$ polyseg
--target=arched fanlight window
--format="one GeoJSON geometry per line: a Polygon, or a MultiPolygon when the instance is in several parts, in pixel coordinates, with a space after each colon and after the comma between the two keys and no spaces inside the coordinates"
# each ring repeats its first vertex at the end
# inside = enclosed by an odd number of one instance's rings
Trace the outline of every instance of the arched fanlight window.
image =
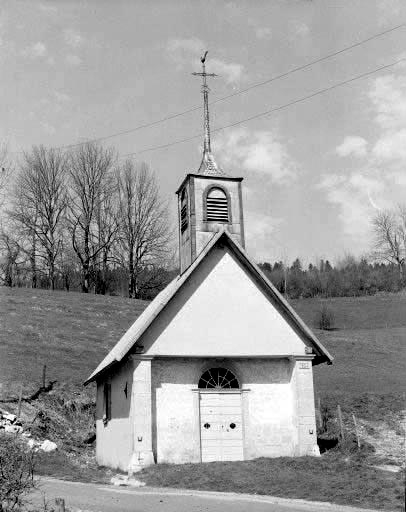
{"type": "Polygon", "coordinates": [[[186,189],[183,189],[181,197],[181,209],[180,214],[181,220],[180,218],[181,224],[181,232],[185,231],[188,225],[188,198],[186,189]]]}
{"type": "Polygon", "coordinates": [[[204,372],[201,377],[198,384],[198,388],[203,389],[238,389],[239,385],[238,381],[234,374],[230,370],[219,367],[215,367],[217,368],[212,368],[204,372]]]}
{"type": "Polygon", "coordinates": [[[229,223],[229,204],[227,196],[224,190],[218,187],[214,187],[209,190],[206,199],[206,221],[229,223]]]}

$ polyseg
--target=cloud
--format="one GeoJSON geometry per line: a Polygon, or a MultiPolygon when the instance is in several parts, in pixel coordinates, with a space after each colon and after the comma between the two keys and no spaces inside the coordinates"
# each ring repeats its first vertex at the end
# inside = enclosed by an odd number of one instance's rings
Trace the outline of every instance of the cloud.
{"type": "Polygon", "coordinates": [[[74,66],[78,66],[82,63],[82,59],[78,56],[76,55],[70,54],[66,56],[66,61],[69,65],[74,66]]]}
{"type": "Polygon", "coordinates": [[[70,101],[70,96],[65,93],[57,91],[54,91],[53,94],[56,100],[60,103],[65,103],[69,101],[70,101]]]}
{"type": "Polygon", "coordinates": [[[379,0],[378,5],[379,13],[377,19],[381,25],[386,26],[384,25],[394,23],[392,21],[401,15],[402,8],[404,7],[404,0],[379,0]]]}
{"type": "MultiPolygon", "coordinates": [[[[196,38],[188,39],[169,39],[167,46],[167,51],[168,55],[176,64],[180,68],[189,67],[195,70],[200,70],[200,59],[208,45],[201,40],[196,38]]],[[[241,64],[233,63],[229,63],[217,58],[208,58],[208,71],[213,72],[222,76],[226,79],[227,83],[232,84],[238,82],[242,79],[244,68],[241,64]]]]}
{"type": "Polygon", "coordinates": [[[41,11],[46,13],[49,14],[56,14],[57,12],[57,7],[48,3],[40,3],[39,6],[38,6],[41,11]]]}
{"type": "Polygon", "coordinates": [[[273,253],[275,247],[274,238],[273,236],[277,230],[278,226],[284,221],[280,218],[274,217],[265,213],[257,212],[249,208],[246,208],[244,214],[244,221],[246,241],[246,246],[249,253],[254,255],[257,261],[269,261],[270,257],[273,253]]]}
{"type": "Polygon", "coordinates": [[[64,32],[64,37],[66,44],[67,44],[73,48],[77,48],[81,46],[84,42],[84,38],[76,31],[73,29],[65,29],[64,32]]]}
{"type": "Polygon", "coordinates": [[[35,59],[38,58],[42,58],[46,57],[47,53],[47,49],[45,44],[41,42],[37,42],[27,47],[22,51],[22,55],[28,57],[35,59]]]}
{"type": "Polygon", "coordinates": [[[278,140],[276,136],[270,131],[261,131],[249,132],[247,129],[241,128],[217,136],[215,142],[216,152],[219,156],[219,160],[225,169],[238,167],[243,171],[256,173],[264,175],[276,183],[281,184],[292,181],[295,177],[297,173],[297,166],[290,156],[284,144],[278,140]]]}
{"type": "Polygon", "coordinates": [[[382,194],[385,188],[385,184],[378,176],[374,176],[371,170],[369,176],[367,173],[355,172],[349,176],[333,174],[325,175],[316,187],[324,191],[329,202],[339,207],[339,218],[342,224],[344,233],[352,238],[357,240],[357,247],[367,248],[370,241],[370,220],[377,208],[387,206],[387,202],[382,199],[382,194]],[[376,199],[379,195],[379,201],[376,199]],[[380,202],[380,206],[376,205],[380,202]]]}
{"type": "Polygon", "coordinates": [[[369,112],[372,118],[372,130],[375,129],[375,139],[367,142],[364,138],[357,136],[346,137],[341,145],[335,149],[340,156],[355,155],[359,157],[356,170],[350,169],[346,172],[325,175],[317,187],[326,193],[326,199],[339,208],[339,217],[345,233],[353,238],[357,245],[363,244],[366,249],[370,242],[370,221],[377,209],[392,208],[398,203],[405,203],[406,187],[406,70],[398,65],[391,74],[377,77],[370,81],[366,96],[370,103],[369,112]],[[367,145],[372,148],[368,153],[367,145]]]}
{"type": "Polygon", "coordinates": [[[340,145],[336,147],[336,152],[339,156],[343,157],[352,155],[360,157],[366,156],[367,152],[367,141],[363,137],[357,136],[347,136],[340,145]]]}
{"type": "Polygon", "coordinates": [[[375,110],[375,120],[378,125],[385,130],[393,130],[406,127],[406,74],[401,74],[397,75],[393,74],[389,74],[375,79],[369,92],[368,96],[375,110]]]}
{"type": "Polygon", "coordinates": [[[213,58],[215,59],[210,59],[209,66],[210,64],[210,72],[213,72],[225,78],[228,84],[236,83],[240,81],[242,77],[244,69],[242,65],[233,63],[227,63],[219,59],[213,58]]]}
{"type": "MultiPolygon", "coordinates": [[[[402,160],[406,166],[406,128],[401,130],[396,131],[383,135],[376,143],[373,149],[373,154],[377,160],[381,161],[396,160],[402,160]]],[[[404,172],[406,173],[406,167],[404,172]]]]}
{"type": "Polygon", "coordinates": [[[48,135],[52,135],[56,133],[56,130],[54,126],[45,121],[40,121],[40,124],[43,129],[48,135]]]}
{"type": "Polygon", "coordinates": [[[255,30],[256,37],[259,39],[270,39],[272,35],[272,30],[268,27],[257,27],[255,30]]]}
{"type": "Polygon", "coordinates": [[[308,36],[310,32],[310,28],[309,27],[306,23],[298,21],[296,21],[291,23],[292,31],[294,36],[303,37],[304,37],[308,36]]]}

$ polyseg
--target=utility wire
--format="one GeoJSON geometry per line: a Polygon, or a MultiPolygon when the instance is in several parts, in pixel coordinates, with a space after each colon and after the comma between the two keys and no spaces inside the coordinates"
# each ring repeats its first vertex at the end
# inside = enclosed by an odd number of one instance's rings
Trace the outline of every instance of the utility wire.
{"type": "MultiPolygon", "coordinates": [[[[402,24],[396,26],[381,32],[322,57],[299,66],[261,82],[253,84],[247,88],[241,89],[230,94],[213,100],[211,104],[219,103],[254,89],[268,84],[297,72],[308,68],[318,63],[322,62],[339,55],[364,44],[370,41],[397,30],[406,26],[403,22],[402,24]]],[[[66,149],[82,145],[91,142],[97,142],[132,133],[179,117],[202,109],[202,106],[195,106],[181,112],[172,114],[152,122],[142,124],[134,128],[114,133],[106,136],[90,139],[84,142],[74,143],[67,145],[60,146],[55,149],[66,149]]]]}
{"type": "MultiPolygon", "coordinates": [[[[406,58],[403,58],[389,64],[381,66],[370,71],[361,74],[319,90],[311,94],[302,97],[285,104],[243,119],[211,130],[212,133],[224,130],[244,123],[285,109],[296,104],[303,102],[347,84],[374,74],[380,71],[394,66],[402,62],[406,62],[406,58]]],[[[156,150],[166,148],[202,137],[202,133],[186,138],[178,140],[165,144],[148,148],[135,152],[122,155],[120,158],[129,157],[156,150]]]]}

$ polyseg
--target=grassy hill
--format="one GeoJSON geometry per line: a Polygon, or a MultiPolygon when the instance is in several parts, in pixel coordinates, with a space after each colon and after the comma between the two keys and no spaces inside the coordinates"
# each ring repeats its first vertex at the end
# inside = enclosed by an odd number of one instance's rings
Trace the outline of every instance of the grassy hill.
{"type": "Polygon", "coordinates": [[[406,362],[406,294],[392,294],[367,297],[323,299],[310,299],[293,301],[293,305],[299,314],[312,326],[320,340],[335,358],[332,366],[320,365],[314,369],[316,391],[322,394],[335,392],[353,395],[363,393],[385,394],[399,392],[405,388],[404,370],[406,362]],[[315,328],[315,320],[324,303],[335,315],[335,329],[331,331],[320,331],[315,328]]]}
{"type": "Polygon", "coordinates": [[[54,291],[0,287],[0,394],[3,396],[15,391],[21,382],[28,391],[40,384],[43,365],[47,364],[47,380],[55,380],[76,386],[81,384],[129,326],[148,304],[147,302],[113,297],[54,291]]]}
{"type": "MultiPolygon", "coordinates": [[[[79,386],[109,350],[148,304],[147,302],[114,297],[89,295],[67,292],[0,287],[0,393],[3,397],[15,392],[19,383],[30,389],[40,384],[43,364],[47,364],[47,379],[79,386]]],[[[314,329],[322,342],[335,358],[333,366],[321,365],[315,368],[315,390],[322,395],[329,393],[343,393],[353,395],[364,393],[385,394],[400,391],[404,385],[404,367],[406,360],[406,295],[401,294],[360,298],[310,299],[293,301],[293,306],[308,324],[314,329]],[[315,330],[315,319],[324,303],[334,312],[336,329],[328,332],[315,330]]]]}

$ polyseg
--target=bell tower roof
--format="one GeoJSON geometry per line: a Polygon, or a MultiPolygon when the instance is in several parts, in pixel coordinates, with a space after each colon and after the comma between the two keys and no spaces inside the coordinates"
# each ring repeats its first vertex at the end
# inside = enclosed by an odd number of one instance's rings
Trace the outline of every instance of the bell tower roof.
{"type": "Polygon", "coordinates": [[[204,109],[204,144],[202,161],[198,170],[197,174],[212,176],[228,176],[217,164],[211,150],[210,127],[209,107],[208,98],[209,88],[207,84],[207,77],[216,77],[217,75],[213,73],[207,73],[206,70],[205,63],[208,51],[207,50],[201,58],[202,68],[202,72],[197,73],[197,72],[192,73],[193,75],[202,77],[202,87],[201,89],[203,97],[204,109]]]}

